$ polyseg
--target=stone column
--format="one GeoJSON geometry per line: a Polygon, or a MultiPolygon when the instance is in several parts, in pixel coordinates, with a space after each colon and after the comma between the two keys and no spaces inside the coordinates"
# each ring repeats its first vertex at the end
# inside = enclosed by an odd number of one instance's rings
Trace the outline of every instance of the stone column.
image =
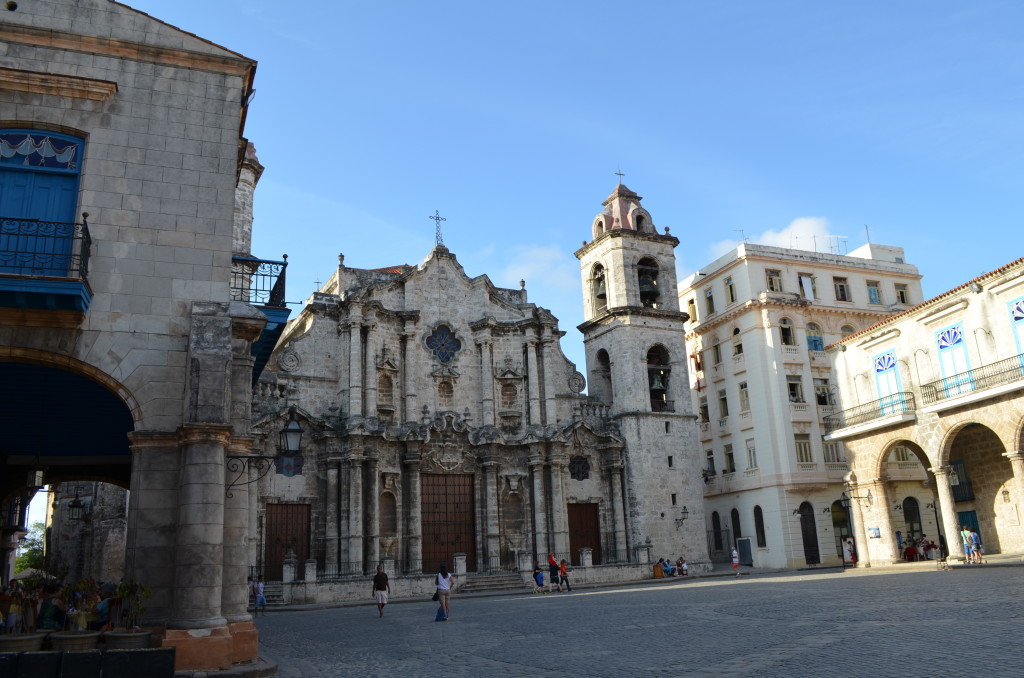
{"type": "Polygon", "coordinates": [[[864,515],[861,504],[866,499],[856,498],[861,496],[857,485],[850,483],[848,489],[852,524],[856,547],[857,567],[871,568],[871,560],[864,515]]]}
{"type": "Polygon", "coordinates": [[[557,406],[555,398],[556,385],[554,381],[554,367],[557,363],[556,348],[558,343],[551,337],[551,328],[546,326],[543,330],[543,336],[540,355],[542,362],[541,370],[543,382],[543,394],[544,398],[543,413],[543,420],[545,424],[554,423],[556,418],[557,406]]]}
{"type": "Polygon", "coordinates": [[[175,599],[169,628],[182,629],[207,628],[226,624],[221,607],[224,559],[225,487],[225,455],[231,431],[226,427],[214,424],[190,424],[183,427],[181,433],[183,449],[178,498],[178,515],[175,554],[175,599]]]}
{"type": "Polygon", "coordinates": [[[404,395],[405,409],[402,421],[413,421],[417,416],[417,402],[415,376],[415,370],[411,369],[410,354],[415,348],[415,338],[416,326],[414,321],[407,321],[405,325],[405,335],[403,339],[403,356],[401,368],[403,372],[404,382],[404,395]]]}
{"type": "Polygon", "coordinates": [[[500,546],[499,535],[497,474],[499,463],[490,458],[481,464],[482,491],[484,495],[485,515],[485,552],[488,562],[484,565],[489,572],[491,566],[497,563],[500,557],[500,546]]]}
{"type": "MultiPolygon", "coordinates": [[[[249,485],[245,482],[249,479],[243,476],[238,483],[225,492],[223,536],[224,545],[223,550],[224,558],[222,574],[223,584],[221,604],[223,616],[231,623],[251,621],[251,617],[247,611],[248,601],[247,572],[248,559],[247,554],[247,535],[249,523],[249,485]]],[[[246,437],[235,437],[230,441],[228,453],[235,456],[248,456],[253,439],[246,437]]],[[[225,469],[225,484],[234,481],[238,474],[225,469]]]]}
{"type": "Polygon", "coordinates": [[[366,455],[365,469],[366,479],[365,518],[364,522],[365,526],[365,559],[366,567],[375,569],[379,561],[380,542],[379,537],[379,508],[380,482],[378,470],[378,459],[372,452],[366,455]]]}
{"type": "Polygon", "coordinates": [[[494,398],[495,386],[493,372],[493,366],[492,345],[489,339],[479,341],[478,346],[481,358],[481,386],[482,422],[483,426],[495,426],[495,411],[494,398]]]}
{"type": "Polygon", "coordinates": [[[1014,476],[1013,491],[1011,491],[1011,501],[1017,505],[1024,501],[1024,451],[1011,451],[1003,454],[1010,462],[1014,476]]]}
{"type": "Polygon", "coordinates": [[[348,458],[349,480],[348,484],[349,510],[348,539],[347,560],[355,571],[360,571],[363,560],[363,457],[353,455],[348,458]]]}
{"type": "MultiPolygon", "coordinates": [[[[625,521],[622,487],[622,468],[619,464],[608,467],[608,480],[610,487],[610,505],[615,538],[615,560],[621,560],[628,555],[628,548],[625,521]]],[[[609,560],[606,555],[604,562],[609,560]]]]}
{"type": "Polygon", "coordinates": [[[339,550],[339,457],[328,457],[327,462],[326,497],[325,508],[326,515],[325,536],[325,565],[329,571],[337,567],[339,550]]]}
{"type": "Polygon", "coordinates": [[[949,557],[963,559],[964,555],[960,533],[961,529],[956,510],[955,501],[950,483],[950,475],[951,467],[947,466],[929,468],[936,478],[936,491],[938,498],[944,534],[946,540],[949,557]]]}
{"type": "Polygon", "coordinates": [[[378,415],[378,394],[377,390],[378,382],[377,367],[376,363],[378,354],[378,338],[375,324],[368,324],[365,351],[365,367],[366,371],[365,386],[365,412],[366,416],[374,417],[378,415]]]}
{"type": "Polygon", "coordinates": [[[567,465],[563,460],[554,460],[549,466],[549,471],[551,494],[551,505],[550,509],[551,519],[551,549],[557,554],[568,554],[570,548],[569,543],[567,514],[565,503],[563,489],[564,476],[567,465]]]}
{"type": "Polygon", "coordinates": [[[545,493],[544,488],[544,461],[542,456],[536,455],[530,458],[528,462],[531,472],[533,483],[533,513],[535,537],[534,556],[536,560],[548,552],[548,548],[545,493]]]}
{"type": "Polygon", "coordinates": [[[348,410],[351,416],[363,416],[362,388],[363,382],[362,370],[363,360],[361,328],[362,324],[361,309],[355,305],[351,305],[348,328],[349,340],[349,406],[348,410]]]}
{"type": "Polygon", "coordinates": [[[539,426],[543,424],[541,416],[541,385],[539,381],[539,377],[537,359],[537,340],[531,337],[526,339],[528,367],[527,371],[529,384],[529,408],[530,424],[539,426]]]}
{"type": "Polygon", "coordinates": [[[890,512],[891,498],[883,478],[870,483],[865,483],[860,486],[873,490],[873,502],[869,511],[872,518],[876,520],[880,533],[880,542],[876,549],[876,555],[880,561],[891,563],[897,563],[901,561],[901,557],[895,536],[895,531],[890,512]]]}
{"type": "Polygon", "coordinates": [[[405,500],[406,516],[405,537],[407,558],[405,566],[405,572],[410,574],[422,571],[422,524],[421,483],[420,474],[421,462],[418,443],[407,443],[403,464],[405,468],[405,500]]]}
{"type": "Polygon", "coordinates": [[[176,539],[175,528],[178,518],[178,483],[181,461],[177,434],[146,431],[136,431],[128,434],[131,445],[131,494],[128,505],[126,545],[126,577],[148,584],[154,592],[147,601],[145,624],[161,626],[166,624],[171,614],[174,599],[176,539]]]}

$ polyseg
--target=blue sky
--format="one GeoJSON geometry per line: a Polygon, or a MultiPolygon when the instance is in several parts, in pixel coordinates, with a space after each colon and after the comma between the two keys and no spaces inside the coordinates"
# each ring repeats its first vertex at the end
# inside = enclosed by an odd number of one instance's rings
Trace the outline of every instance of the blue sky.
{"type": "Polygon", "coordinates": [[[607,2],[600,0],[550,2],[271,2],[264,0],[136,0],[129,5],[260,61],[246,131],[266,169],[256,194],[253,254],[266,259],[289,254],[288,300],[301,301],[330,276],[341,252],[349,266],[371,268],[422,261],[434,244],[434,210],[445,216],[444,240],[471,276],[486,273],[498,286],[515,287],[525,278],[531,301],[552,310],[567,333],[562,348],[583,372],[579,268],[572,252],[590,238],[589,225],[623,170],[625,184],[642,195],[658,229],[667,226],[682,241],[676,252],[681,278],[717,257],[741,239],[815,249],[846,253],[867,241],[901,246],[923,274],[924,293],[930,297],[1022,255],[1021,216],[1024,98],[1023,2],[985,2],[607,2]]]}

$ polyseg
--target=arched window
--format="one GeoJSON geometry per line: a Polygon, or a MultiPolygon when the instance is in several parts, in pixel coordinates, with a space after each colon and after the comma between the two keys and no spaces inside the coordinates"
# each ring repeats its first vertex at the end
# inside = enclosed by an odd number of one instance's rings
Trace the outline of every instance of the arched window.
{"type": "Polygon", "coordinates": [[[766,536],[764,523],[763,512],[760,506],[754,506],[754,515],[756,539],[757,546],[760,548],[766,548],[767,546],[766,536]]]}
{"type": "Polygon", "coordinates": [[[0,262],[0,273],[67,277],[72,265],[72,249],[81,238],[80,227],[75,223],[78,200],[79,174],[83,144],[82,140],[65,134],[21,129],[0,129],[0,215],[3,219],[3,228],[0,234],[0,251],[11,257],[0,262]]]}
{"type": "Polygon", "coordinates": [[[742,536],[741,532],[740,517],[738,509],[734,508],[731,512],[732,533],[732,543],[735,544],[737,539],[742,536]]]}
{"type": "Polygon", "coordinates": [[[671,369],[668,351],[662,346],[656,346],[648,351],[647,358],[648,381],[650,401],[652,411],[657,412],[673,411],[673,404],[667,397],[669,386],[669,380],[671,369]]]}
{"type": "Polygon", "coordinates": [[[500,390],[501,400],[501,408],[504,410],[512,410],[517,408],[518,402],[518,390],[514,383],[503,383],[500,390]]]}
{"type": "Polygon", "coordinates": [[[604,266],[597,264],[593,270],[592,281],[594,300],[594,306],[595,310],[599,311],[607,308],[607,284],[604,266]]]}
{"type": "Polygon", "coordinates": [[[850,325],[843,325],[840,332],[842,337],[844,338],[852,334],[856,331],[854,327],[850,325]]]}
{"type": "Polygon", "coordinates": [[[797,343],[795,342],[794,329],[792,323],[788,318],[782,318],[780,322],[780,336],[782,345],[789,346],[793,346],[797,343]]]}
{"type": "Polygon", "coordinates": [[[644,226],[645,220],[644,215],[638,214],[634,217],[635,230],[640,231],[644,231],[644,226]]]}
{"type": "Polygon", "coordinates": [[[658,301],[661,294],[658,285],[658,279],[659,271],[657,263],[649,257],[645,257],[639,261],[637,267],[640,298],[642,305],[649,308],[659,308],[660,306],[658,301]]]}
{"type": "Polygon", "coordinates": [[[823,339],[820,327],[814,323],[808,323],[806,327],[806,333],[808,346],[808,350],[823,351],[823,339]]]}
{"type": "Polygon", "coordinates": [[[610,358],[606,350],[602,349],[597,352],[597,359],[599,371],[599,379],[595,380],[602,386],[604,390],[602,395],[607,401],[611,401],[614,396],[613,386],[611,374],[610,358]]]}
{"type": "Polygon", "coordinates": [[[380,537],[394,537],[398,535],[397,504],[395,495],[390,492],[384,492],[380,494],[379,505],[380,537]]]}
{"type": "Polygon", "coordinates": [[[733,344],[733,355],[739,355],[743,354],[742,336],[738,327],[733,330],[732,342],[733,344]]]}

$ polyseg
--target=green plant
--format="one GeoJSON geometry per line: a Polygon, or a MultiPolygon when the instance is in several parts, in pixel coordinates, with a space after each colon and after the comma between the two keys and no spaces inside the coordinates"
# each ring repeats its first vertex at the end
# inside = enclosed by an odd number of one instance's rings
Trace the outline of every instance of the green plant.
{"type": "Polygon", "coordinates": [[[116,628],[121,628],[132,630],[139,628],[145,613],[144,600],[152,594],[151,589],[137,582],[129,580],[122,581],[117,590],[117,597],[119,601],[116,618],[111,620],[116,628]]]}

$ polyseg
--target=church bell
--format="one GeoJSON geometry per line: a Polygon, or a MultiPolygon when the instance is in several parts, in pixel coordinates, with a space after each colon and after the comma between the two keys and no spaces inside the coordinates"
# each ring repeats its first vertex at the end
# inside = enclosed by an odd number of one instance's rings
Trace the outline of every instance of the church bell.
{"type": "Polygon", "coordinates": [[[602,276],[601,278],[598,278],[596,285],[595,297],[602,300],[607,298],[607,294],[605,280],[602,276]]]}
{"type": "Polygon", "coordinates": [[[639,287],[641,299],[646,301],[656,299],[661,295],[652,276],[645,274],[640,277],[639,283],[639,287]]]}
{"type": "Polygon", "coordinates": [[[652,383],[650,389],[651,392],[665,393],[665,389],[660,374],[655,373],[653,377],[652,383]]]}

